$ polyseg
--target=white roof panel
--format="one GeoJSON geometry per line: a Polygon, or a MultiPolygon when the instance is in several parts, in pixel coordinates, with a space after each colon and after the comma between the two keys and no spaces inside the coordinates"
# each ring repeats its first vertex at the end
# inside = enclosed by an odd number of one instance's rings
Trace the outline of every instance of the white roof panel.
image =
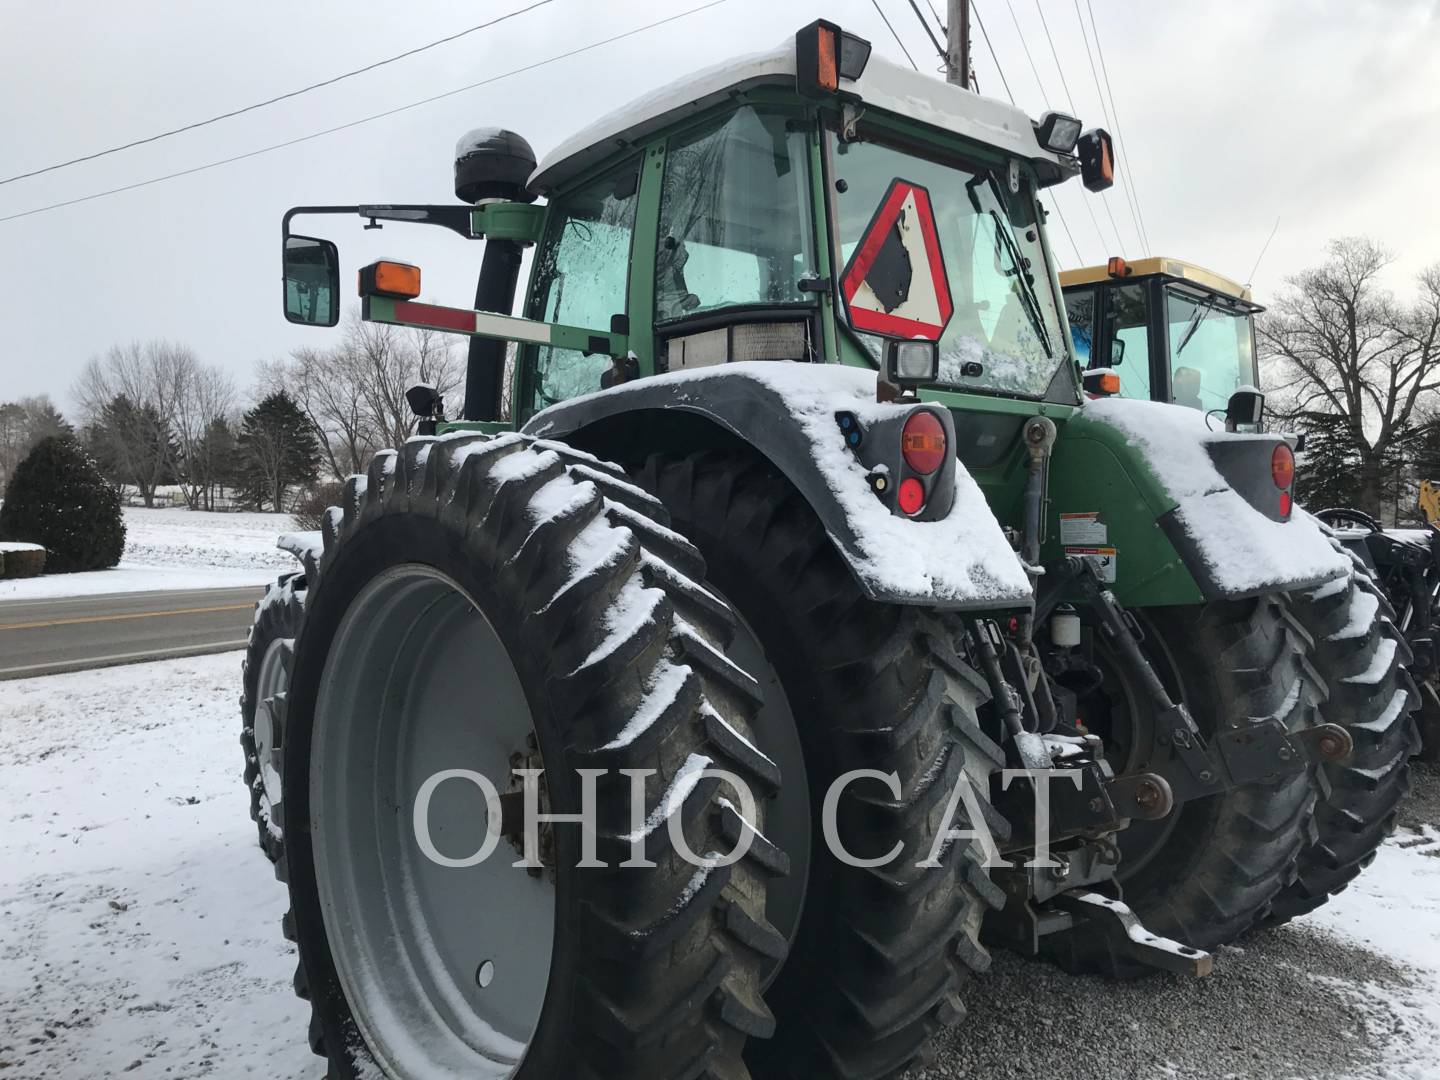
{"type": "MultiPolygon", "coordinates": [[[[796,48],[791,40],[776,49],[733,59],[701,70],[646,95],[586,126],[546,154],[530,180],[531,189],[542,195],[606,156],[644,139],[657,130],[712,107],[733,93],[764,84],[794,86],[796,48]]],[[[1021,157],[1054,163],[1069,173],[1068,161],[1040,147],[1030,118],[1023,110],[896,64],[873,54],[860,80],[842,80],[842,88],[859,93],[866,107],[884,110],[991,145],[1021,157]]]]}

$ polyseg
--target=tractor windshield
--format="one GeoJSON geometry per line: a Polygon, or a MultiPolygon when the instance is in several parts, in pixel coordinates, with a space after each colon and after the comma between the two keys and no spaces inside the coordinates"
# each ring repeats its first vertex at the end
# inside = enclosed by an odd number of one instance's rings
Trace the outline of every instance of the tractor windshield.
{"type": "MultiPolygon", "coordinates": [[[[958,389],[979,388],[1032,397],[1043,397],[1066,353],[1062,327],[1036,220],[1036,206],[1029,180],[1022,180],[1019,194],[1010,194],[1004,180],[983,167],[940,162],[873,141],[834,142],[836,202],[841,262],[847,261],[866,232],[891,183],[898,178],[928,190],[954,309],[940,342],[940,385],[958,389]]],[[[865,341],[875,357],[880,356],[878,339],[865,341]]]]}
{"type": "Polygon", "coordinates": [[[1251,319],[1246,311],[1230,310],[1219,297],[1171,284],[1165,289],[1173,402],[1177,404],[1204,410],[1224,409],[1230,396],[1239,386],[1257,384],[1251,319]]]}

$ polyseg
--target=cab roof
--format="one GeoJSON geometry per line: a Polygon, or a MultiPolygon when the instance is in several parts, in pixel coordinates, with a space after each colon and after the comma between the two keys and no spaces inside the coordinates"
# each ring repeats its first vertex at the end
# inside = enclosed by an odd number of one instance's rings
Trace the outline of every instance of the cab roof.
{"type": "MultiPolygon", "coordinates": [[[[650,93],[583,128],[549,152],[529,179],[529,189],[538,195],[547,194],[608,157],[646,139],[662,129],[726,101],[736,93],[767,85],[796,88],[796,46],[793,39],[774,49],[734,59],[694,73],[650,93]]],[[[1035,163],[1043,187],[1061,181],[1079,170],[1073,159],[1045,150],[1038,142],[1031,118],[1021,109],[900,66],[873,53],[859,80],[841,79],[841,90],[858,94],[866,108],[878,109],[985,143],[1035,163]]]]}
{"type": "Polygon", "coordinates": [[[1111,276],[1107,264],[1062,270],[1059,275],[1062,288],[1111,281],[1124,281],[1156,275],[1163,275],[1191,282],[1202,287],[1253,305],[1253,297],[1249,288],[1195,264],[1168,257],[1159,256],[1128,261],[1129,273],[1122,278],[1111,276]]]}

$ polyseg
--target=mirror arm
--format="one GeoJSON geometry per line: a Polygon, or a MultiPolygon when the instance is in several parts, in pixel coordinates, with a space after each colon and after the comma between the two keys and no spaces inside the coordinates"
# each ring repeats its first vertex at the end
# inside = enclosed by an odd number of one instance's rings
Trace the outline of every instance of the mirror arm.
{"type": "Polygon", "coordinates": [[[289,209],[282,218],[282,243],[290,238],[290,223],[293,218],[300,215],[319,214],[357,214],[362,209],[358,206],[300,206],[289,209]]]}
{"type": "Polygon", "coordinates": [[[369,218],[372,224],[379,220],[442,226],[468,239],[476,238],[471,226],[474,206],[449,206],[394,204],[365,205],[355,208],[361,216],[369,218]]]}
{"type": "Polygon", "coordinates": [[[351,214],[370,219],[372,224],[378,220],[437,225],[451,230],[468,239],[476,238],[472,228],[473,206],[445,206],[414,204],[376,204],[341,206],[300,206],[289,209],[282,218],[282,240],[289,238],[292,218],[302,215],[321,215],[351,214]]]}

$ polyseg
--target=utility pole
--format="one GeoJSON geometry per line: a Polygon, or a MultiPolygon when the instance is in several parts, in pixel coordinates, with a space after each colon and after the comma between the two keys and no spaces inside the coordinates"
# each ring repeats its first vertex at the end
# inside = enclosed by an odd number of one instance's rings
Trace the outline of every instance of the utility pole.
{"type": "Polygon", "coordinates": [[[969,89],[971,84],[969,13],[969,0],[948,0],[947,9],[948,22],[947,29],[947,82],[969,89]]]}

